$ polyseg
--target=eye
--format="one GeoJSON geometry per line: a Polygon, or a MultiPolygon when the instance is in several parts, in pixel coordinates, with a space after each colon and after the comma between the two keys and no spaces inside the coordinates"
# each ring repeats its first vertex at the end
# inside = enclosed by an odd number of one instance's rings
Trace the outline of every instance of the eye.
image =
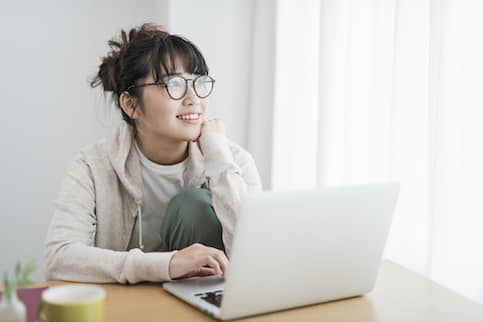
{"type": "Polygon", "coordinates": [[[170,88],[181,88],[185,86],[185,82],[183,78],[178,76],[177,76],[169,78],[166,82],[166,86],[170,88]]]}
{"type": "Polygon", "coordinates": [[[212,83],[212,79],[210,77],[206,76],[202,76],[197,79],[197,83],[201,85],[210,84],[212,83]]]}

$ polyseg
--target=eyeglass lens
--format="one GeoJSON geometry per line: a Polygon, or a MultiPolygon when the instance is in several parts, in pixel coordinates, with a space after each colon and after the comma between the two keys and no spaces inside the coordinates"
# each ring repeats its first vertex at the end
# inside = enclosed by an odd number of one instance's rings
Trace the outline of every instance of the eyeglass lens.
{"type": "MultiPolygon", "coordinates": [[[[180,76],[173,76],[166,81],[166,85],[168,92],[172,98],[177,99],[181,99],[186,94],[188,81],[184,78],[180,76]]],[[[210,95],[213,87],[213,79],[207,75],[203,75],[198,77],[193,80],[193,86],[196,94],[201,98],[205,98],[210,95]]]]}

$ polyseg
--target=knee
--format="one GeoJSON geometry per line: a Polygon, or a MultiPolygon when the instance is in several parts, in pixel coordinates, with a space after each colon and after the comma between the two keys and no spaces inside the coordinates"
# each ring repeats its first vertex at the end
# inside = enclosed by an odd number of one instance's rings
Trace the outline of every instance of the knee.
{"type": "Polygon", "coordinates": [[[208,224],[219,224],[218,220],[214,211],[211,200],[211,194],[208,190],[200,188],[190,188],[185,190],[184,190],[171,199],[168,205],[168,213],[174,214],[175,213],[177,217],[177,221],[186,224],[197,226],[201,224],[205,225],[208,224]]]}

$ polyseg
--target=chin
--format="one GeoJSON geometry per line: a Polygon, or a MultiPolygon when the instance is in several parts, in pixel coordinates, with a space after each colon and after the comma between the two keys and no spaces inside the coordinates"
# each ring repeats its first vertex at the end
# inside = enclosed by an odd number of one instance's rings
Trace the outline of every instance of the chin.
{"type": "Polygon", "coordinates": [[[195,141],[199,138],[200,134],[200,132],[196,132],[198,133],[191,133],[186,135],[185,138],[188,141],[195,141]]]}

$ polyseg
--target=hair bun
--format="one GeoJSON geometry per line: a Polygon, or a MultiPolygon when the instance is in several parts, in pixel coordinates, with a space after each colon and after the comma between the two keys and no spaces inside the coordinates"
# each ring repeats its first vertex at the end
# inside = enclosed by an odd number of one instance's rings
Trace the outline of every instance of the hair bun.
{"type": "Polygon", "coordinates": [[[96,87],[102,84],[103,90],[107,92],[112,92],[116,94],[120,94],[121,89],[119,85],[120,63],[121,58],[128,49],[131,43],[146,39],[150,39],[161,34],[166,37],[169,33],[159,25],[147,23],[137,28],[133,28],[127,33],[123,30],[121,30],[120,37],[109,40],[108,45],[110,49],[108,55],[102,58],[102,62],[99,67],[98,73],[91,83],[91,87],[96,87]]]}

